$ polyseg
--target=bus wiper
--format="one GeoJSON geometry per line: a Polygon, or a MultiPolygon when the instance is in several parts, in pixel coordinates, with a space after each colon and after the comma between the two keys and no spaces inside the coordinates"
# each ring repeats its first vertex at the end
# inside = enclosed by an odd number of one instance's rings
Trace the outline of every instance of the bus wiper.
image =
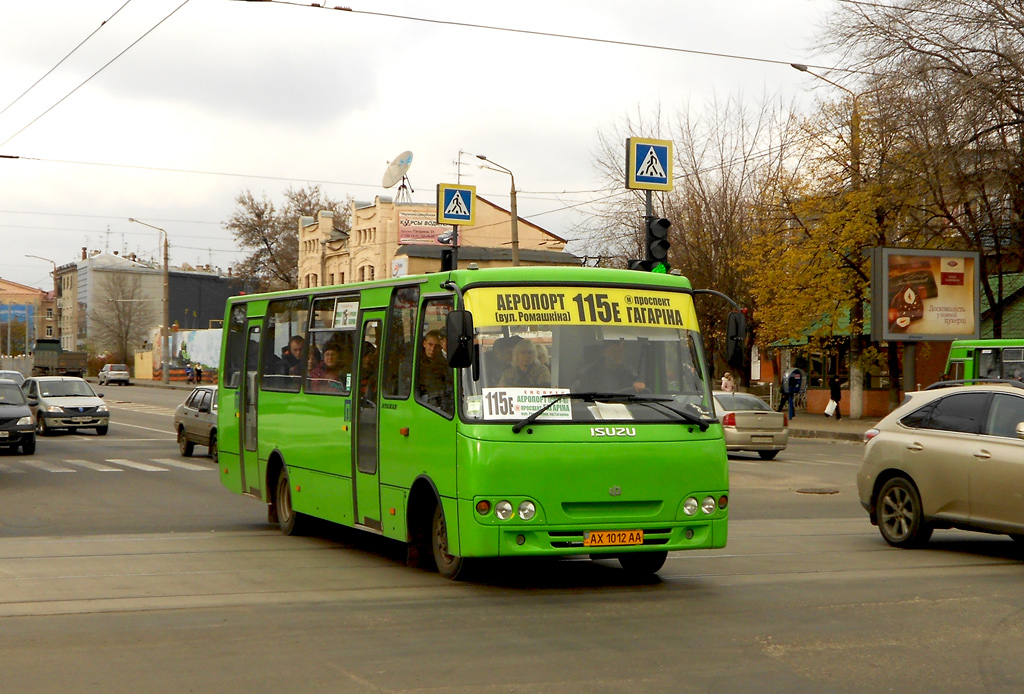
{"type": "Polygon", "coordinates": [[[674,401],[672,397],[646,395],[631,393],[598,392],[593,391],[589,392],[568,393],[548,395],[552,400],[513,426],[513,433],[517,433],[534,422],[542,414],[556,403],[565,398],[572,398],[579,399],[585,402],[604,401],[618,401],[635,402],[653,407],[659,406],[679,416],[687,422],[698,426],[702,432],[707,430],[709,425],[707,421],[693,414],[671,407],[664,403],[674,401]]]}
{"type": "Polygon", "coordinates": [[[707,431],[709,425],[709,421],[703,418],[688,412],[672,407],[664,403],[674,400],[671,398],[654,398],[638,396],[631,400],[632,401],[647,405],[653,408],[657,406],[676,414],[688,423],[698,426],[701,432],[707,431]]]}

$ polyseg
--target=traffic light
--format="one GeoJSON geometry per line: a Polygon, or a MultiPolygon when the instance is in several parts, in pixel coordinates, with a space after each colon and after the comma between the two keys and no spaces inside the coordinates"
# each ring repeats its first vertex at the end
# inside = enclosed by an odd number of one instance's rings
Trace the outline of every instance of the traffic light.
{"type": "Polygon", "coordinates": [[[630,259],[628,262],[628,269],[633,270],[649,272],[652,271],[652,265],[650,261],[646,260],[630,259]]]}
{"type": "Polygon", "coordinates": [[[669,269],[668,258],[668,253],[670,246],[667,236],[672,221],[664,218],[647,218],[645,228],[645,250],[650,272],[665,272],[669,269]]]}

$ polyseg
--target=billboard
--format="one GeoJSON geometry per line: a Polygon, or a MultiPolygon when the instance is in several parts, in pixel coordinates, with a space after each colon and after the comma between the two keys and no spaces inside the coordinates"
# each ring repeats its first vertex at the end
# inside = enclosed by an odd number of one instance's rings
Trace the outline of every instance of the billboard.
{"type": "Polygon", "coordinates": [[[413,210],[400,210],[399,215],[398,241],[399,245],[440,245],[437,239],[438,235],[450,231],[450,226],[437,223],[436,212],[432,209],[427,211],[413,210]]]}
{"type": "Polygon", "coordinates": [[[945,341],[980,337],[980,291],[979,256],[977,252],[888,248],[881,247],[872,250],[872,338],[887,341],[945,341]]]}

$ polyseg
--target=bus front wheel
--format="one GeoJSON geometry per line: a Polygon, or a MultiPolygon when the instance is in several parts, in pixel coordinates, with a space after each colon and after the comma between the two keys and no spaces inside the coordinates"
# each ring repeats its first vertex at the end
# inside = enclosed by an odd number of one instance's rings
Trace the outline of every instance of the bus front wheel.
{"type": "Polygon", "coordinates": [[[626,571],[634,574],[643,575],[648,575],[653,574],[660,570],[664,564],[667,558],[667,552],[642,552],[626,554],[622,554],[617,557],[621,567],[626,571]]]}
{"type": "Polygon", "coordinates": [[[286,467],[282,467],[278,476],[275,497],[276,512],[280,530],[287,535],[301,535],[304,525],[304,515],[295,511],[292,505],[291,486],[286,467]]]}
{"type": "Polygon", "coordinates": [[[442,507],[439,502],[435,508],[431,528],[431,547],[433,556],[438,572],[444,577],[451,580],[458,580],[465,576],[468,560],[462,557],[455,556],[449,553],[449,549],[447,527],[442,507]]]}

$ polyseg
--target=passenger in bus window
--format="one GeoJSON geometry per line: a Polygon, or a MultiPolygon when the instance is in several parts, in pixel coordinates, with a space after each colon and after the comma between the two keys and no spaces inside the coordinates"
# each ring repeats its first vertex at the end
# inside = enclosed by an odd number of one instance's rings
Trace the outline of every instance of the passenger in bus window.
{"type": "Polygon", "coordinates": [[[377,387],[378,353],[376,346],[369,342],[364,342],[362,350],[360,390],[362,398],[375,403],[377,387]]]}
{"type": "Polygon", "coordinates": [[[446,396],[450,397],[450,392],[452,388],[452,378],[451,369],[442,354],[442,348],[441,337],[438,331],[433,330],[426,333],[423,340],[417,381],[418,395],[422,396],[429,405],[440,407],[446,396]]]}
{"type": "Polygon", "coordinates": [[[522,339],[514,347],[512,353],[512,365],[502,373],[499,383],[499,387],[551,387],[551,375],[549,369],[537,361],[537,347],[530,339],[522,339]]]}
{"type": "Polygon", "coordinates": [[[538,363],[550,369],[550,360],[548,352],[546,347],[542,344],[536,344],[537,355],[537,359],[538,363]]]}
{"type": "Polygon", "coordinates": [[[323,356],[323,362],[314,370],[310,372],[310,378],[313,390],[319,392],[341,391],[345,389],[345,380],[346,366],[340,345],[331,343],[324,347],[323,356]]]}
{"type": "Polygon", "coordinates": [[[303,355],[305,344],[305,340],[303,336],[299,335],[291,335],[289,342],[287,355],[282,355],[285,362],[286,369],[286,373],[293,375],[301,374],[303,355]]]}
{"type": "Polygon", "coordinates": [[[518,335],[498,338],[493,344],[490,351],[484,355],[484,373],[488,384],[492,386],[496,385],[505,371],[512,366],[512,353],[516,343],[522,339],[518,335]]]}
{"type": "Polygon", "coordinates": [[[620,340],[606,342],[603,349],[601,359],[590,364],[583,369],[577,377],[572,386],[572,390],[580,390],[604,392],[625,392],[630,390],[641,393],[647,385],[624,364],[625,352],[625,344],[620,340]]]}

